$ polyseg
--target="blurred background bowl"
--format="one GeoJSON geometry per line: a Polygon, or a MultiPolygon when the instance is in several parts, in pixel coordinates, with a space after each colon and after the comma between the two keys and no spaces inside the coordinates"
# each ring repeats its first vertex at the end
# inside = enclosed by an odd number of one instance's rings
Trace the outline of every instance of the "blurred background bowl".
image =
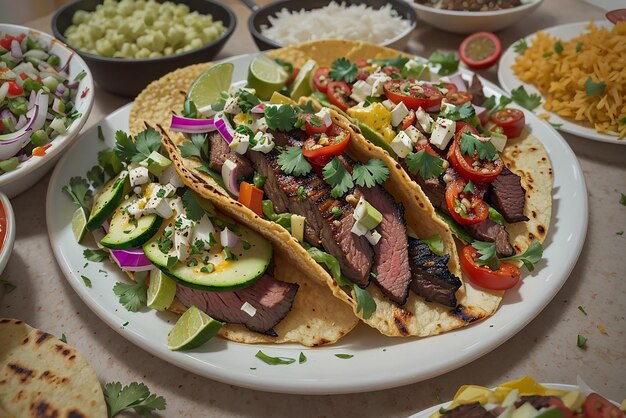
{"type": "Polygon", "coordinates": [[[427,24],[451,33],[464,34],[468,34],[480,31],[489,31],[493,32],[501,30],[512,25],[534,11],[541,4],[543,0],[531,0],[520,6],[500,10],[490,11],[457,11],[441,9],[423,5],[416,3],[412,0],[407,0],[415,9],[420,20],[427,24]]]}
{"type": "MultiPolygon", "coordinates": [[[[257,46],[261,50],[268,50],[285,46],[278,42],[268,38],[261,33],[261,26],[271,26],[269,18],[284,8],[290,11],[298,11],[302,9],[309,10],[321,8],[330,4],[332,0],[279,0],[262,7],[258,7],[250,0],[243,1],[254,11],[248,19],[248,28],[257,46]]],[[[415,11],[409,4],[402,0],[335,0],[339,3],[344,3],[348,6],[353,4],[357,5],[364,4],[375,9],[379,9],[389,3],[392,9],[396,11],[399,16],[406,20],[410,21],[410,28],[400,33],[393,38],[380,45],[401,50],[405,49],[417,24],[417,17],[415,11]]]]}
{"type": "Polygon", "coordinates": [[[50,35],[24,26],[0,23],[0,31],[14,35],[18,35],[22,33],[27,33],[36,38],[41,39],[44,43],[52,45],[51,52],[59,57],[63,66],[69,59],[69,79],[73,80],[81,71],[85,71],[86,75],[79,83],[78,90],[74,105],[77,112],[81,114],[68,128],[66,133],[58,136],[50,142],[50,146],[46,151],[44,156],[33,156],[22,162],[16,169],[0,175],[0,192],[5,193],[10,199],[29,188],[37,182],[52,168],[63,152],[75,139],[87,120],[92,108],[94,100],[94,88],[92,75],[85,61],[70,48],[50,35]]]}
{"type": "MultiPolygon", "coordinates": [[[[221,50],[234,31],[236,24],[236,17],[230,9],[216,0],[177,0],[176,3],[185,4],[189,7],[190,11],[196,11],[202,14],[211,14],[214,20],[222,21],[226,30],[221,36],[199,48],[184,53],[154,58],[139,59],[131,58],[110,58],[89,53],[78,50],[78,54],[87,62],[99,87],[119,95],[129,97],[134,97],[146,86],[152,81],[175,69],[196,63],[211,61],[221,50]]],[[[52,30],[55,36],[63,42],[67,43],[64,33],[71,24],[74,13],[79,10],[94,11],[97,5],[101,4],[103,0],[77,0],[59,9],[52,18],[52,30]]],[[[162,3],[166,0],[156,0],[162,3]]]]}
{"type": "MultiPolygon", "coordinates": [[[[0,274],[3,272],[9,259],[13,249],[15,238],[15,219],[13,210],[8,197],[4,194],[0,192],[0,274]]],[[[0,297],[2,296],[4,289],[0,289],[0,297]]],[[[2,283],[0,283],[0,287],[4,287],[2,283]]]]}

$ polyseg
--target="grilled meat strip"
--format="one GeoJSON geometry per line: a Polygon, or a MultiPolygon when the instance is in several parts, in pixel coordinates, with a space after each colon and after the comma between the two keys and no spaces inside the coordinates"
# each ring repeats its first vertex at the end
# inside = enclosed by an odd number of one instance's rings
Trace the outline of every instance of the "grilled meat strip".
{"type": "Polygon", "coordinates": [[[275,279],[271,276],[266,274],[254,284],[246,288],[230,292],[209,292],[196,289],[177,284],[176,294],[181,303],[187,307],[194,305],[214,318],[227,323],[241,324],[250,330],[271,335],[276,335],[272,328],[284,318],[292,307],[299,285],[294,283],[286,283],[275,279]],[[256,309],[256,314],[252,317],[241,309],[242,305],[247,302],[256,309]]]}
{"type": "Polygon", "coordinates": [[[483,87],[482,83],[476,74],[474,74],[468,91],[472,94],[472,103],[478,106],[482,106],[486,100],[486,98],[483,91],[483,87]]]}
{"type": "Polygon", "coordinates": [[[439,256],[433,253],[430,249],[427,244],[417,239],[408,237],[408,246],[409,261],[412,275],[411,288],[415,293],[421,296],[428,302],[436,302],[447,306],[454,307],[457,305],[456,292],[462,285],[461,281],[455,276],[450,273],[447,265],[450,255],[439,256]]]}
{"type": "Polygon", "coordinates": [[[512,172],[505,166],[502,171],[490,185],[488,196],[492,205],[500,212],[507,222],[514,223],[514,222],[529,221],[528,217],[524,215],[525,199],[525,191],[521,184],[521,178],[516,174],[512,172]]]}
{"type": "Polygon", "coordinates": [[[210,168],[220,173],[222,166],[226,160],[230,160],[237,164],[236,175],[236,179],[242,179],[253,175],[254,171],[250,162],[246,157],[233,151],[219,133],[215,131],[208,134],[210,150],[209,151],[209,164],[210,168]]]}
{"type": "Polygon", "coordinates": [[[496,246],[496,252],[499,257],[506,257],[514,255],[515,251],[509,241],[509,235],[505,228],[501,225],[487,218],[483,221],[476,224],[466,225],[465,228],[472,237],[480,241],[491,242],[495,242],[496,246]]]}

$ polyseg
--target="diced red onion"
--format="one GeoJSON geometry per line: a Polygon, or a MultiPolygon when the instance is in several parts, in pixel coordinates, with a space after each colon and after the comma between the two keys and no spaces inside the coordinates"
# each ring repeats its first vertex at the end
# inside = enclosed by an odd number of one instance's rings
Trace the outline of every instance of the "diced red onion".
{"type": "Polygon", "coordinates": [[[265,105],[264,103],[260,103],[260,104],[256,106],[251,109],[251,113],[255,113],[262,114],[264,113],[265,105]]]}
{"type": "Polygon", "coordinates": [[[10,134],[0,135],[0,160],[7,159],[16,155],[20,150],[30,139],[30,135],[34,132],[42,128],[45,122],[45,116],[48,103],[48,96],[40,90],[37,94],[35,105],[27,112],[26,116],[28,123],[20,129],[10,134]]]}
{"type": "Polygon", "coordinates": [[[232,248],[236,246],[239,241],[239,237],[227,227],[225,229],[220,232],[220,242],[222,246],[232,248]]]}
{"type": "Polygon", "coordinates": [[[122,250],[111,250],[110,252],[114,261],[115,261],[122,270],[131,271],[148,271],[154,269],[155,265],[147,258],[141,248],[132,248],[134,249],[122,250]]]}
{"type": "Polygon", "coordinates": [[[222,166],[221,172],[225,185],[226,189],[232,194],[239,197],[239,192],[236,175],[237,164],[232,161],[227,159],[222,166]]]}
{"type": "Polygon", "coordinates": [[[11,43],[11,50],[10,48],[12,58],[17,60],[21,60],[23,57],[23,55],[20,44],[17,40],[13,39],[11,43]]]}
{"type": "Polygon", "coordinates": [[[222,111],[214,117],[215,122],[215,126],[217,130],[223,138],[229,145],[232,143],[234,135],[234,131],[230,123],[222,111]]]}
{"type": "Polygon", "coordinates": [[[196,119],[184,117],[183,116],[173,115],[172,118],[170,128],[171,130],[176,131],[188,133],[202,133],[214,131],[216,130],[214,119],[196,119]]]}
{"type": "Polygon", "coordinates": [[[16,123],[15,124],[15,129],[18,130],[25,126],[27,124],[28,120],[25,116],[26,115],[20,115],[20,116],[16,123]]]}
{"type": "Polygon", "coordinates": [[[75,53],[73,50],[72,52],[68,59],[61,69],[60,68],[60,73],[62,74],[64,73],[66,78],[69,77],[69,71],[70,63],[75,54],[75,53]]]}
{"type": "Polygon", "coordinates": [[[467,92],[468,90],[464,80],[463,81],[462,74],[458,73],[448,77],[449,82],[454,84],[457,87],[458,91],[467,92]]]}

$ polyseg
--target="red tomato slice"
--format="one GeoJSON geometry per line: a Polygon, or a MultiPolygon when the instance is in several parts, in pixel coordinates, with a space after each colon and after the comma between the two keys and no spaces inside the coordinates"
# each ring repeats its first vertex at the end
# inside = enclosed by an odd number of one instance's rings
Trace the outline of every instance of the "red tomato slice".
{"type": "Polygon", "coordinates": [[[453,83],[445,82],[443,82],[443,85],[446,90],[447,88],[447,93],[453,93],[458,91],[458,87],[453,83]]]}
{"type": "Polygon", "coordinates": [[[476,154],[472,155],[468,155],[461,152],[460,143],[463,133],[467,133],[472,130],[466,127],[472,125],[465,125],[467,126],[456,134],[454,142],[451,147],[449,153],[449,159],[451,164],[464,179],[470,180],[476,183],[485,183],[492,182],[502,172],[504,165],[503,160],[499,157],[495,160],[480,160],[476,154]]]}
{"type": "Polygon", "coordinates": [[[473,96],[471,93],[467,92],[455,91],[457,92],[448,92],[445,97],[447,102],[457,106],[461,105],[468,102],[472,102],[473,96]]]}
{"type": "Polygon", "coordinates": [[[343,112],[347,111],[349,107],[356,105],[355,101],[349,97],[351,93],[351,86],[345,82],[341,81],[328,81],[326,93],[330,102],[341,109],[343,112]]]}
{"type": "Polygon", "coordinates": [[[7,82],[9,86],[8,91],[8,95],[14,97],[23,95],[24,91],[22,87],[18,86],[16,82],[12,81],[7,81],[7,82]]]}
{"type": "Polygon", "coordinates": [[[293,82],[297,76],[300,70],[300,68],[294,68],[290,75],[289,76],[286,82],[286,86],[290,86],[293,82]]]}
{"type": "Polygon", "coordinates": [[[445,197],[448,210],[455,221],[462,225],[476,224],[485,220],[488,215],[488,206],[484,201],[479,192],[473,193],[463,191],[468,182],[464,179],[456,179],[447,186],[445,197]]]}
{"type": "Polygon", "coordinates": [[[319,67],[315,72],[312,77],[313,83],[316,89],[321,92],[326,93],[327,91],[327,87],[329,78],[329,74],[330,70],[328,67],[319,67]]]}
{"type": "Polygon", "coordinates": [[[402,102],[410,109],[416,110],[420,107],[427,111],[441,105],[442,95],[438,89],[428,84],[424,84],[420,85],[413,80],[404,79],[388,80],[383,87],[385,96],[395,104],[402,102]]]}
{"type": "Polygon", "coordinates": [[[478,265],[475,260],[480,256],[477,250],[469,244],[462,249],[461,264],[461,270],[473,283],[481,287],[492,290],[506,290],[515,286],[520,281],[520,271],[518,267],[511,263],[506,262],[502,262],[499,269],[494,271],[488,267],[478,265]]]}
{"type": "Polygon", "coordinates": [[[462,61],[471,68],[478,69],[482,69],[490,67],[497,61],[501,54],[502,50],[501,42],[495,34],[488,32],[478,32],[469,36],[463,40],[459,48],[459,54],[462,61]]]}
{"type": "Polygon", "coordinates": [[[303,119],[306,133],[310,136],[316,134],[320,134],[326,132],[327,128],[324,124],[322,120],[318,117],[312,114],[300,113],[299,118],[303,119]]]}
{"type": "Polygon", "coordinates": [[[503,134],[507,136],[507,138],[514,138],[519,137],[525,125],[525,116],[523,112],[517,109],[506,108],[497,112],[491,116],[491,121],[503,129],[503,134]]]}
{"type": "Polygon", "coordinates": [[[586,418],[624,418],[624,413],[616,406],[600,395],[595,393],[590,393],[587,397],[583,405],[583,410],[586,418]]]}
{"type": "Polygon", "coordinates": [[[314,165],[323,166],[327,164],[334,156],[342,154],[345,150],[350,140],[350,132],[333,123],[324,134],[318,134],[310,137],[304,142],[302,150],[303,155],[314,165]]]}
{"type": "Polygon", "coordinates": [[[414,123],[416,119],[416,115],[414,110],[412,108],[410,111],[409,109],[409,114],[403,118],[401,126],[401,130],[405,130],[414,123]]]}

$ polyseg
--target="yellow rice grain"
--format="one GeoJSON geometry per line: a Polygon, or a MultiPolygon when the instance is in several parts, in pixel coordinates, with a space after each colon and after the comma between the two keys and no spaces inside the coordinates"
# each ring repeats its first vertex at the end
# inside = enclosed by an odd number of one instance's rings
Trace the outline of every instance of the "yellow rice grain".
{"type": "Polygon", "coordinates": [[[542,32],[538,32],[536,37],[525,51],[516,58],[512,68],[517,77],[524,82],[533,84],[545,98],[543,108],[566,118],[572,118],[594,128],[599,132],[615,135],[622,139],[626,136],[626,22],[620,22],[610,29],[597,27],[591,22],[587,27],[587,31],[567,42],[542,32]],[[595,83],[603,82],[607,85],[601,95],[592,98],[587,95],[584,85],[589,76],[595,83]],[[564,50],[558,54],[554,47],[557,42],[561,42],[564,50]],[[577,45],[580,50],[576,52],[577,45]]]}

